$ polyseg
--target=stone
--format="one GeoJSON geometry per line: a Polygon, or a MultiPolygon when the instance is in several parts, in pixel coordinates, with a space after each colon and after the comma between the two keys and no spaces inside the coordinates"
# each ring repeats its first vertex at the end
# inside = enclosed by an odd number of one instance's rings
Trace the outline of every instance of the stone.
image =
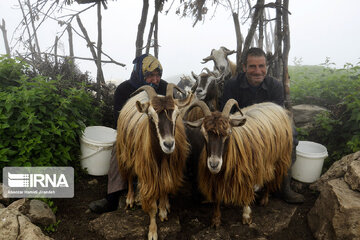
{"type": "Polygon", "coordinates": [[[349,240],[360,240],[360,192],[354,191],[350,189],[348,184],[344,180],[343,178],[330,180],[323,186],[319,197],[315,203],[314,207],[310,210],[307,216],[309,226],[314,236],[318,240],[334,240],[338,239],[349,240]]]}
{"type": "Polygon", "coordinates": [[[315,116],[320,113],[323,112],[328,111],[327,109],[319,106],[306,104],[299,104],[301,105],[296,105],[292,107],[293,116],[296,127],[307,128],[311,128],[315,123],[315,116]]]}
{"type": "Polygon", "coordinates": [[[10,204],[10,198],[7,198],[3,197],[3,183],[0,183],[0,203],[4,204],[6,206],[10,204]]]}
{"type": "Polygon", "coordinates": [[[208,227],[208,228],[205,229],[192,236],[191,235],[191,240],[231,240],[231,239],[228,232],[223,228],[221,227],[218,229],[208,227]]]}
{"type": "Polygon", "coordinates": [[[351,162],[346,173],[344,177],[344,179],[353,191],[354,190],[360,191],[360,161],[354,161],[352,162],[351,162]]]}
{"type": "Polygon", "coordinates": [[[313,190],[317,191],[321,191],[322,187],[330,180],[338,178],[344,177],[346,173],[351,162],[356,161],[360,161],[360,151],[358,151],[358,152],[344,156],[339,160],[333,163],[333,165],[329,168],[327,172],[322,175],[317,181],[309,186],[310,189],[313,190]]]}
{"type": "Polygon", "coordinates": [[[36,225],[32,224],[29,218],[21,214],[18,210],[14,209],[9,209],[5,208],[0,210],[0,232],[1,232],[0,236],[0,240],[25,240],[29,239],[34,240],[50,240],[53,239],[43,234],[40,228],[36,225]]]}
{"type": "Polygon", "coordinates": [[[24,198],[16,201],[9,205],[7,209],[15,209],[22,213],[22,214],[28,216],[32,223],[33,223],[39,226],[45,227],[51,224],[55,224],[56,222],[56,217],[55,215],[47,204],[42,201],[35,199],[31,200],[27,199],[24,198]]]}
{"type": "MultiPolygon", "coordinates": [[[[124,210],[120,209],[116,211],[103,214],[98,218],[93,220],[89,223],[91,230],[96,232],[103,237],[108,240],[117,239],[123,239],[142,240],[147,237],[149,224],[149,217],[142,209],[138,208],[134,210],[124,210]]],[[[181,229],[179,217],[175,215],[170,213],[168,216],[168,221],[160,222],[157,217],[157,228],[159,239],[176,239],[176,235],[181,229]]]]}

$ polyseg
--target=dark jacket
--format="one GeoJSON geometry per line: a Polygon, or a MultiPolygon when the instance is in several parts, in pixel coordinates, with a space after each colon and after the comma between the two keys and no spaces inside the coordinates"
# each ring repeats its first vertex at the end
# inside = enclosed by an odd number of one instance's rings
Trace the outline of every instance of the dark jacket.
{"type": "Polygon", "coordinates": [[[267,102],[273,102],[281,106],[284,106],[284,97],[283,86],[281,82],[271,77],[267,76],[259,87],[255,88],[249,85],[246,78],[245,73],[242,73],[231,79],[225,84],[224,89],[223,96],[219,104],[222,110],[227,101],[232,98],[237,100],[240,108],[246,107],[256,103],[267,102]]]}

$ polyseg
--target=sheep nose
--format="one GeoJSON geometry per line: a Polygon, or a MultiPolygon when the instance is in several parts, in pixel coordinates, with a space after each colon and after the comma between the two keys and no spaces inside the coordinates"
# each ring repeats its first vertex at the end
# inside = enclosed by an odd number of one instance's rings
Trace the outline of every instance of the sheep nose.
{"type": "Polygon", "coordinates": [[[220,70],[222,73],[225,69],[225,67],[223,66],[222,67],[221,65],[220,70]]]}
{"type": "Polygon", "coordinates": [[[216,161],[214,162],[210,162],[210,167],[214,169],[216,169],[218,167],[219,163],[220,162],[216,161]]]}
{"type": "Polygon", "coordinates": [[[165,147],[169,149],[171,149],[173,147],[174,143],[173,141],[165,141],[164,144],[165,147]]]}

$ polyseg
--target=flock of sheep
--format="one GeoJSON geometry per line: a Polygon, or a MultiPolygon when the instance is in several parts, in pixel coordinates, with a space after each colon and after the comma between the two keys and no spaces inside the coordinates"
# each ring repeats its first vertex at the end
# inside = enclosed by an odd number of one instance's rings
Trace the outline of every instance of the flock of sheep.
{"type": "Polygon", "coordinates": [[[133,187],[133,178],[138,177],[138,196],[143,210],[149,214],[150,220],[148,240],[158,240],[156,217],[157,212],[161,221],[167,220],[167,215],[170,211],[168,195],[176,192],[184,182],[184,176],[186,168],[186,162],[192,151],[196,150],[200,153],[197,159],[197,182],[200,192],[205,196],[207,200],[215,203],[215,208],[212,220],[212,226],[218,227],[221,221],[220,203],[243,206],[243,224],[251,224],[251,210],[249,206],[255,199],[255,189],[260,187],[264,189],[260,204],[267,205],[269,192],[279,189],[284,175],[286,175],[291,163],[292,137],[291,122],[284,108],[272,103],[256,104],[240,110],[236,101],[231,99],[226,103],[224,109],[220,113],[218,100],[221,94],[222,86],[226,80],[236,73],[230,69],[233,64],[226,57],[234,52],[222,47],[218,50],[212,50],[211,55],[203,60],[208,61],[213,60],[215,64],[213,72],[207,69],[198,75],[191,73],[197,82],[183,98],[174,98],[175,89],[180,92],[185,92],[173,84],[168,84],[166,96],[157,95],[153,88],[146,86],[141,87],[125,105],[121,111],[118,119],[117,154],[121,173],[128,183],[128,192],[126,200],[126,207],[132,207],[135,200],[135,195],[133,187]],[[237,111],[232,113],[234,106],[237,111]]]}

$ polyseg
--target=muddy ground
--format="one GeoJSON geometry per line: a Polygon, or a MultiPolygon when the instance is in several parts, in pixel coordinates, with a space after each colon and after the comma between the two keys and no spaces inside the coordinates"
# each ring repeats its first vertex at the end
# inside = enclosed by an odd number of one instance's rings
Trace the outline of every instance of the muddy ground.
{"type": "MultiPolygon", "coordinates": [[[[91,201],[105,197],[106,187],[107,176],[96,177],[87,175],[76,181],[75,188],[75,194],[74,198],[68,199],[53,199],[58,209],[56,214],[57,220],[61,221],[58,226],[57,230],[53,233],[47,233],[50,237],[60,240],[81,239],[94,240],[105,238],[97,233],[90,230],[89,225],[90,221],[96,219],[99,215],[89,212],[88,205],[91,201]],[[94,182],[95,178],[95,184],[89,184],[89,182],[94,182]]],[[[269,236],[259,236],[258,231],[246,229],[242,232],[231,232],[233,228],[227,228],[226,225],[242,224],[238,221],[241,220],[241,209],[237,207],[227,206],[222,206],[222,224],[231,238],[238,239],[247,239],[290,240],[309,240],[314,239],[308,225],[306,216],[308,212],[313,206],[318,194],[309,190],[305,187],[302,191],[306,199],[305,203],[298,205],[296,210],[287,228],[280,231],[269,236]]],[[[177,214],[180,220],[181,230],[177,235],[172,237],[172,239],[183,240],[191,238],[199,229],[194,229],[192,225],[188,223],[195,217],[200,221],[201,225],[207,228],[210,224],[212,213],[212,204],[201,204],[199,199],[193,199],[187,195],[180,194],[171,198],[170,199],[172,210],[171,214],[177,214]]],[[[252,209],[255,214],[267,209],[256,205],[252,209]]],[[[275,197],[271,197],[270,200],[278,201],[275,197]]],[[[121,208],[117,211],[124,211],[121,208]]]]}

